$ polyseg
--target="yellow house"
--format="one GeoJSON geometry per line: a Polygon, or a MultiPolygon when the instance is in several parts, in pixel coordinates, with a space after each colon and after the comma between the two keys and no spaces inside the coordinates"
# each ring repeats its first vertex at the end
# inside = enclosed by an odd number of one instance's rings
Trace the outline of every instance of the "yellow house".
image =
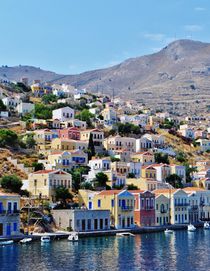
{"type": "Polygon", "coordinates": [[[156,224],[158,226],[165,225],[169,224],[170,218],[170,211],[169,206],[170,208],[170,203],[169,198],[162,194],[157,194],[155,198],[155,202],[156,204],[155,208],[156,224]]]}
{"type": "Polygon", "coordinates": [[[134,197],[131,193],[126,190],[104,190],[99,193],[94,195],[93,199],[88,201],[88,209],[106,210],[110,210],[111,218],[111,225],[115,227],[117,229],[126,228],[130,228],[134,227],[134,197]]]}
{"type": "Polygon", "coordinates": [[[151,165],[149,166],[143,166],[142,169],[142,177],[145,178],[151,178],[156,180],[156,169],[151,165]]]}
{"type": "Polygon", "coordinates": [[[33,173],[29,174],[28,185],[28,189],[30,193],[34,196],[40,197],[47,198],[53,201],[55,200],[55,189],[60,186],[64,186],[66,188],[71,189],[72,187],[72,178],[71,174],[61,170],[40,170],[33,173]]]}
{"type": "Polygon", "coordinates": [[[148,152],[140,152],[131,154],[131,161],[136,162],[140,162],[144,165],[147,165],[155,163],[155,161],[154,154],[151,153],[147,151],[148,152]]]}
{"type": "Polygon", "coordinates": [[[156,189],[157,189],[157,181],[155,179],[145,178],[127,178],[126,180],[126,184],[129,185],[133,184],[133,185],[137,186],[138,189],[146,191],[152,191],[156,189]]]}
{"type": "Polygon", "coordinates": [[[20,218],[19,214],[20,206],[20,196],[17,194],[11,193],[7,193],[1,190],[0,191],[0,237],[7,237],[12,235],[16,235],[20,234],[20,218]]]}
{"type": "Polygon", "coordinates": [[[56,138],[52,140],[51,147],[54,150],[84,150],[88,148],[88,141],[75,140],[71,139],[66,139],[56,138]]]}
{"type": "Polygon", "coordinates": [[[162,194],[167,197],[169,198],[170,206],[170,219],[169,223],[172,224],[185,224],[189,223],[189,199],[188,195],[184,190],[180,189],[158,189],[153,192],[157,195],[158,194],[162,194]]]}
{"type": "Polygon", "coordinates": [[[96,153],[97,152],[101,152],[103,149],[104,133],[103,131],[96,128],[95,129],[83,130],[80,132],[80,140],[85,141],[89,141],[90,136],[92,133],[93,141],[94,145],[96,153]]]}

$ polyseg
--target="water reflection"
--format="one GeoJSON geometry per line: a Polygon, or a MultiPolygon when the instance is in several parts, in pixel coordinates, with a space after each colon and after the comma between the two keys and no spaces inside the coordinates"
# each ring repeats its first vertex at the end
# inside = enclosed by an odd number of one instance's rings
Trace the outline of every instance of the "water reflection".
{"type": "Polygon", "coordinates": [[[0,247],[0,270],[39,271],[37,270],[52,271],[76,270],[93,271],[97,270],[104,271],[114,270],[127,271],[157,271],[191,270],[196,271],[209,270],[210,263],[209,252],[210,231],[199,230],[191,234],[186,231],[178,231],[170,235],[165,235],[164,233],[136,235],[135,237],[111,237],[91,238],[81,239],[77,242],[73,243],[66,240],[54,241],[48,244],[41,245],[41,242],[37,242],[24,246],[16,245],[5,247],[0,247]]]}

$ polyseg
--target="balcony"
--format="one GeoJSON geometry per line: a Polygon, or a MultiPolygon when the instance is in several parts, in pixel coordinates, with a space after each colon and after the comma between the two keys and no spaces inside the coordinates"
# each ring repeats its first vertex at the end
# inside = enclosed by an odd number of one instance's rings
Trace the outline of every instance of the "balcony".
{"type": "Polygon", "coordinates": [[[190,206],[192,211],[193,210],[195,210],[193,211],[198,210],[198,205],[192,205],[190,206]]]}
{"type": "Polygon", "coordinates": [[[7,216],[12,216],[19,215],[20,214],[20,210],[13,210],[15,211],[11,210],[9,210],[5,211],[5,212],[7,216]]]}
{"type": "Polygon", "coordinates": [[[189,203],[175,203],[175,207],[184,207],[189,206],[189,203]]]}
{"type": "Polygon", "coordinates": [[[132,206],[122,206],[121,209],[121,211],[133,211],[134,207],[132,206]]]}
{"type": "Polygon", "coordinates": [[[163,213],[167,213],[167,210],[166,209],[162,209],[161,208],[160,213],[165,214],[163,213]]]}
{"type": "Polygon", "coordinates": [[[145,205],[144,210],[149,210],[147,211],[151,210],[154,210],[154,206],[146,206],[145,205]]]}

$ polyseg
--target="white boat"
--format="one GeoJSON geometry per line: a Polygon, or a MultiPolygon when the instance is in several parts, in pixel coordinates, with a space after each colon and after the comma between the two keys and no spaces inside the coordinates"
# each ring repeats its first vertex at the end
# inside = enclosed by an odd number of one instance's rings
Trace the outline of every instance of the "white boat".
{"type": "Polygon", "coordinates": [[[71,242],[78,241],[79,237],[77,232],[72,232],[68,237],[68,241],[73,241],[71,242]]]}
{"type": "Polygon", "coordinates": [[[0,245],[10,245],[14,243],[14,241],[13,240],[9,240],[7,241],[0,241],[0,245]]]}
{"type": "Polygon", "coordinates": [[[116,233],[116,236],[121,237],[134,236],[135,236],[135,235],[129,232],[124,232],[120,233],[116,233]]]}
{"type": "Polygon", "coordinates": [[[188,231],[192,232],[196,231],[196,227],[193,226],[195,225],[189,224],[188,227],[188,231]]]}
{"type": "Polygon", "coordinates": [[[32,238],[25,238],[19,241],[21,242],[19,243],[24,244],[32,242],[32,238]]]}
{"type": "Polygon", "coordinates": [[[169,229],[166,229],[164,232],[167,234],[173,234],[174,231],[169,229]]]}
{"type": "Polygon", "coordinates": [[[49,243],[51,240],[49,236],[42,236],[41,238],[41,242],[44,243],[49,243]]]}
{"type": "Polygon", "coordinates": [[[210,224],[206,221],[204,224],[204,229],[210,229],[210,224]]]}

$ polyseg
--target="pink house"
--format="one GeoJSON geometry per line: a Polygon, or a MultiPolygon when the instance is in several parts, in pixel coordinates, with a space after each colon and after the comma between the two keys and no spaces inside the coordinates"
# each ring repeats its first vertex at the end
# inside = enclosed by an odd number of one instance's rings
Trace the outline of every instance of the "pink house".
{"type": "Polygon", "coordinates": [[[80,140],[80,130],[78,128],[74,127],[69,127],[71,128],[67,128],[60,130],[59,131],[59,138],[64,139],[69,139],[80,140]]]}

